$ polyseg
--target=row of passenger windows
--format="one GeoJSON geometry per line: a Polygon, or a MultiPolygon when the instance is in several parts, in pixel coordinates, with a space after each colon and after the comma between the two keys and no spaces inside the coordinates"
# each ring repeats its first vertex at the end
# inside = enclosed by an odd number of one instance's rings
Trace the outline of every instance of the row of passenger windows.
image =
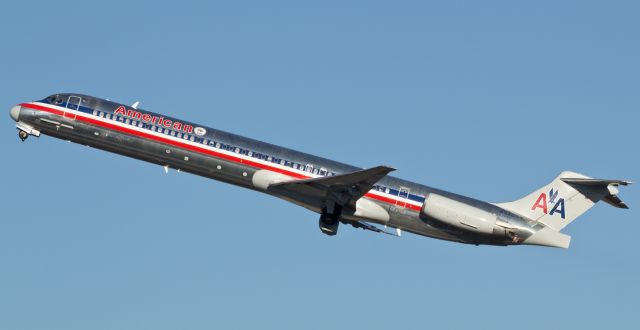
{"type": "Polygon", "coordinates": [[[333,176],[337,174],[322,167],[316,167],[311,164],[303,164],[277,157],[243,148],[215,141],[211,141],[209,145],[219,149],[228,151],[269,162],[289,167],[293,169],[302,171],[321,176],[333,176]]]}
{"type": "Polygon", "coordinates": [[[374,190],[385,193],[389,193],[391,192],[390,188],[380,185],[375,185],[371,188],[374,190]]]}
{"type": "Polygon", "coordinates": [[[311,164],[303,164],[276,157],[266,154],[215,141],[185,133],[171,129],[157,126],[110,113],[94,110],[93,115],[104,118],[121,122],[125,124],[149,130],[163,134],[175,137],[228,151],[269,162],[289,167],[298,170],[322,176],[334,176],[335,173],[321,167],[316,167],[311,164]]]}

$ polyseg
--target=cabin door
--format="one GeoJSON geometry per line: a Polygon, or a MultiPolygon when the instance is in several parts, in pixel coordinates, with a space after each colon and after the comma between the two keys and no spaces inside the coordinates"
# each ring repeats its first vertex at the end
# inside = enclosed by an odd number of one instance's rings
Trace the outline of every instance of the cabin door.
{"type": "Polygon", "coordinates": [[[397,207],[400,208],[404,208],[406,204],[405,200],[408,199],[409,193],[409,189],[404,187],[400,187],[399,194],[398,192],[398,197],[404,200],[397,200],[396,203],[397,207]]]}
{"type": "MultiPolygon", "coordinates": [[[[81,103],[81,98],[77,96],[69,96],[69,97],[67,101],[66,108],[71,110],[78,111],[81,103]]],[[[64,117],[76,120],[76,113],[71,111],[65,111],[64,116],[64,117]]]]}

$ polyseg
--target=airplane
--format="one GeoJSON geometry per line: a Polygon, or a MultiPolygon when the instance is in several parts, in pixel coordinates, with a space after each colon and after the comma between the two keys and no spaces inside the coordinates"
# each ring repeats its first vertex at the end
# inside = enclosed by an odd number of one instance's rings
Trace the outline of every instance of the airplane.
{"type": "Polygon", "coordinates": [[[395,169],[388,166],[378,166],[364,169],[148,111],[139,108],[139,101],[130,106],[82,94],[58,93],[38,101],[22,103],[10,108],[10,116],[16,123],[19,137],[23,142],[30,136],[38,137],[42,134],[161,165],[166,172],[173,169],[247,188],[283,199],[318,213],[320,231],[328,236],[336,235],[340,224],[384,234],[399,236],[404,231],[428,237],[467,244],[504,246],[529,245],[569,248],[571,237],[560,231],[600,200],[618,208],[629,208],[618,196],[618,187],[629,185],[631,181],[596,179],[570,171],[564,171],[549,183],[520,199],[504,203],[491,203],[389,176],[395,169]]]}

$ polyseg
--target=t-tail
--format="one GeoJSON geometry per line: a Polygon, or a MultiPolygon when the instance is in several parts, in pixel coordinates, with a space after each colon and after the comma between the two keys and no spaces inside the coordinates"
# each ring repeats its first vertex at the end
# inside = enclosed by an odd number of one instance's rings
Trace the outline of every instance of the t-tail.
{"type": "Polygon", "coordinates": [[[568,171],[564,171],[550,183],[535,191],[521,199],[512,202],[496,204],[497,206],[542,224],[546,226],[525,240],[524,244],[541,245],[568,248],[571,237],[559,232],[561,230],[593,206],[599,201],[603,201],[615,207],[628,209],[628,205],[618,198],[618,186],[631,184],[631,182],[622,180],[612,180],[594,179],[578,173],[568,171]]]}

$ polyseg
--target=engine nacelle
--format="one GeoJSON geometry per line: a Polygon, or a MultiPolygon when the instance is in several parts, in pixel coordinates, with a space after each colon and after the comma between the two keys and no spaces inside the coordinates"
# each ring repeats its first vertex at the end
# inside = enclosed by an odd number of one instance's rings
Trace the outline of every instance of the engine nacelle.
{"type": "Polygon", "coordinates": [[[473,206],[436,194],[429,194],[422,209],[422,213],[436,220],[449,225],[472,232],[488,234],[492,234],[496,223],[496,215],[473,206]]]}

